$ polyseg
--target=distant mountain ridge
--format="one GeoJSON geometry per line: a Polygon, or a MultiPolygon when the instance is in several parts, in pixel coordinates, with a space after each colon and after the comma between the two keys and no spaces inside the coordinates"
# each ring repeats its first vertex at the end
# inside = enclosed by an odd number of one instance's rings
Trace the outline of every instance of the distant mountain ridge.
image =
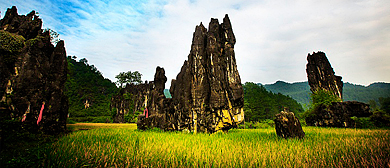
{"type": "MultiPolygon", "coordinates": [[[[358,85],[346,82],[343,87],[343,101],[351,101],[353,100],[362,102],[367,103],[371,100],[375,100],[378,104],[378,97],[390,97],[390,83],[386,83],[380,82],[373,83],[368,86],[358,85]]],[[[275,93],[279,93],[290,96],[303,106],[305,109],[310,103],[310,87],[307,81],[303,82],[288,83],[283,81],[278,81],[273,84],[267,84],[263,85],[267,90],[275,93]]],[[[258,83],[258,85],[262,85],[261,83],[258,83]]]]}

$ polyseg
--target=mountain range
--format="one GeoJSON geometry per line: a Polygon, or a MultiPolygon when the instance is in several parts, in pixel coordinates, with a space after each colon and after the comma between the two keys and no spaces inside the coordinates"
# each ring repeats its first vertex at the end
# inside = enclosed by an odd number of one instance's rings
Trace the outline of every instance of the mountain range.
{"type": "MultiPolygon", "coordinates": [[[[358,101],[366,103],[369,103],[370,100],[374,100],[378,105],[378,99],[381,97],[390,97],[390,83],[383,83],[381,82],[373,83],[367,86],[359,85],[346,82],[343,87],[343,101],[358,101]]],[[[257,84],[263,86],[269,91],[275,93],[279,93],[290,96],[303,106],[306,110],[310,104],[310,87],[307,81],[303,82],[288,83],[283,81],[278,81],[273,84],[266,84],[264,85],[260,83],[257,84]]]]}

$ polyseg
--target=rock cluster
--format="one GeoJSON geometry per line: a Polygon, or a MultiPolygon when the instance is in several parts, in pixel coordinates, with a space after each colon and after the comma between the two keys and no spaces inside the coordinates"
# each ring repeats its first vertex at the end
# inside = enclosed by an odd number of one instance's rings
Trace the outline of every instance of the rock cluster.
{"type": "Polygon", "coordinates": [[[31,130],[42,130],[48,133],[53,133],[65,130],[68,111],[68,102],[67,98],[64,94],[64,86],[67,79],[67,66],[66,53],[63,41],[59,41],[55,47],[51,42],[49,31],[44,32],[41,28],[42,24],[42,20],[36,15],[34,11],[26,15],[18,15],[16,7],[9,8],[0,23],[0,94],[1,98],[0,103],[0,116],[2,121],[8,120],[19,121],[23,120],[25,127],[31,130]],[[43,110],[41,120],[37,126],[38,117],[41,110],[43,110]]]}
{"type": "Polygon", "coordinates": [[[331,106],[322,105],[318,107],[315,111],[314,115],[308,116],[306,120],[307,125],[313,126],[332,127],[354,127],[356,122],[350,118],[353,117],[368,117],[373,114],[369,110],[369,105],[361,102],[353,101],[347,101],[345,102],[332,102],[331,106]]]}
{"type": "Polygon", "coordinates": [[[303,132],[301,124],[300,122],[293,112],[290,112],[286,110],[285,110],[275,115],[274,123],[275,121],[275,129],[278,136],[284,138],[303,138],[305,135],[304,130],[303,132]]]}
{"type": "Polygon", "coordinates": [[[138,86],[132,85],[126,86],[127,93],[133,90],[139,90],[136,93],[141,100],[135,100],[135,107],[139,107],[140,102],[145,101],[143,108],[148,109],[149,116],[140,115],[138,122],[139,129],[144,129],[154,127],[158,127],[167,130],[186,130],[196,132],[214,132],[222,130],[226,131],[231,128],[235,127],[244,120],[244,113],[243,109],[244,103],[243,94],[243,90],[235,59],[234,46],[236,41],[229,18],[227,14],[220,25],[217,19],[211,19],[208,30],[201,24],[195,27],[190,54],[188,56],[175,80],[172,80],[170,90],[173,99],[164,98],[163,90],[166,78],[162,71],[157,68],[154,81],[146,86],[138,86]],[[134,89],[138,87],[145,87],[145,89],[134,89]]]}
{"type": "Polygon", "coordinates": [[[316,52],[318,53],[313,52],[313,54],[308,54],[307,59],[308,62],[306,66],[306,70],[308,78],[308,82],[310,86],[310,91],[314,92],[320,89],[323,89],[331,92],[335,95],[342,99],[342,92],[343,86],[342,77],[340,76],[336,76],[334,71],[324,52],[316,52]]]}
{"type": "MultiPolygon", "coordinates": [[[[149,117],[153,118],[165,114],[166,108],[170,106],[163,104],[170,100],[165,98],[163,92],[167,79],[165,75],[165,71],[163,68],[157,67],[154,79],[154,81],[147,82],[140,84],[135,85],[133,84],[128,85],[123,89],[121,89],[119,94],[113,97],[111,103],[111,108],[113,108],[118,112],[114,118],[114,122],[119,123],[125,122],[124,117],[128,113],[135,115],[139,112],[148,111],[148,119],[149,117]]],[[[161,125],[161,129],[166,129],[166,125],[161,125]]]]}
{"type": "MultiPolygon", "coordinates": [[[[307,125],[312,126],[318,126],[341,127],[352,127],[355,125],[351,117],[367,117],[371,115],[369,111],[369,105],[364,103],[354,101],[348,102],[332,102],[332,104],[328,106],[323,104],[315,108],[313,112],[310,116],[306,117],[306,121],[307,125]]],[[[341,81],[342,77],[334,75],[334,72],[327,58],[323,52],[318,52],[311,55],[309,53],[307,59],[308,60],[307,69],[306,69],[311,92],[315,92],[319,90],[325,90],[329,91],[341,99],[342,97],[342,92],[343,82],[341,81]]]]}
{"type": "Polygon", "coordinates": [[[165,75],[165,71],[163,68],[157,67],[156,72],[154,77],[154,81],[147,82],[140,84],[132,84],[126,85],[126,87],[120,90],[120,93],[114,96],[111,101],[111,108],[116,110],[116,114],[114,118],[114,122],[119,123],[125,123],[125,115],[138,115],[137,119],[137,125],[138,129],[143,130],[155,127],[159,128],[163,130],[183,130],[178,127],[180,123],[179,118],[179,114],[175,112],[175,107],[172,102],[172,99],[165,97],[164,92],[165,84],[167,80],[165,75]],[[140,116],[137,114],[141,112],[140,116]]]}

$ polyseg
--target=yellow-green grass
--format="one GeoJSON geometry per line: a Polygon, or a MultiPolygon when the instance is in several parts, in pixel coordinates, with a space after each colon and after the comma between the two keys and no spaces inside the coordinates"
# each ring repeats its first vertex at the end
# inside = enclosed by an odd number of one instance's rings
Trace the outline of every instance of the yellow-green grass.
{"type": "Polygon", "coordinates": [[[107,128],[111,128],[120,129],[122,128],[134,130],[138,128],[137,127],[136,124],[128,124],[110,123],[78,123],[74,124],[67,124],[68,129],[73,131],[84,130],[94,129],[107,128]]]}
{"type": "Polygon", "coordinates": [[[282,139],[277,137],[274,128],[245,130],[232,130],[228,133],[206,134],[201,133],[195,134],[176,132],[142,131],[136,130],[136,125],[132,124],[78,124],[70,126],[75,130],[79,128],[91,130],[76,131],[61,138],[47,149],[44,166],[53,167],[368,167],[389,167],[390,160],[390,130],[349,129],[304,127],[306,134],[304,140],[294,139],[282,139]]]}

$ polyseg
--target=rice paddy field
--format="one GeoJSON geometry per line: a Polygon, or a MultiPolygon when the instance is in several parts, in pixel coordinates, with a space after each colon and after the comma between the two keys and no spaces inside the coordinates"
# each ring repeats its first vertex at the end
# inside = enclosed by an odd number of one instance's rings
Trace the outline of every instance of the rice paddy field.
{"type": "Polygon", "coordinates": [[[331,128],[303,127],[306,134],[305,139],[284,139],[277,137],[274,128],[264,129],[237,129],[231,130],[227,133],[205,134],[201,133],[195,134],[179,132],[162,132],[158,130],[146,131],[138,131],[135,124],[79,124],[68,125],[74,132],[62,137],[47,148],[45,154],[43,167],[390,167],[390,130],[372,129],[353,129],[331,128]]]}

